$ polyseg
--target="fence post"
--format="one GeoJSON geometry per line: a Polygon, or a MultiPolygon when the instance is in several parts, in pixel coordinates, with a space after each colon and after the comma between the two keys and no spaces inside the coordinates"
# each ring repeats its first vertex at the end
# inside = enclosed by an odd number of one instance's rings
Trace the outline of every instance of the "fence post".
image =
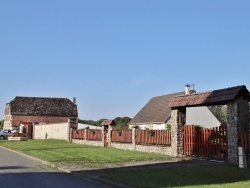
{"type": "Polygon", "coordinates": [[[32,135],[33,139],[35,139],[35,135],[36,137],[35,132],[35,127],[36,125],[34,121],[33,126],[33,132],[32,133],[33,137],[32,135]]]}
{"type": "Polygon", "coordinates": [[[87,129],[85,127],[84,132],[84,140],[86,144],[87,136],[87,129]]]}
{"type": "Polygon", "coordinates": [[[102,129],[102,139],[103,147],[105,147],[105,134],[104,127],[103,125],[101,131],[102,129]]]}
{"type": "Polygon", "coordinates": [[[132,149],[135,150],[136,150],[136,132],[134,126],[132,129],[132,149]]]}
{"type": "Polygon", "coordinates": [[[247,158],[244,150],[243,147],[238,147],[239,162],[239,167],[242,168],[247,168],[247,158]]]}
{"type": "Polygon", "coordinates": [[[111,137],[112,127],[113,126],[109,125],[108,130],[108,147],[111,147],[111,137]]]}
{"type": "Polygon", "coordinates": [[[71,127],[69,131],[70,132],[69,141],[70,142],[72,143],[73,131],[73,129],[71,127]]]}
{"type": "MultiPolygon", "coordinates": [[[[69,143],[70,141],[71,134],[70,129],[71,129],[70,122],[68,121],[66,129],[67,129],[67,132],[66,139],[69,143]]],[[[48,136],[46,132],[45,137],[45,139],[47,139],[47,135],[48,136]]]]}

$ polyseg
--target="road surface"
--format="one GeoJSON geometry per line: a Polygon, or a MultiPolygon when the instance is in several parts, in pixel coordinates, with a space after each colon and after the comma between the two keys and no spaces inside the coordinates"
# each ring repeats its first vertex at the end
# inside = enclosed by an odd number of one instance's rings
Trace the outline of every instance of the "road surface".
{"type": "Polygon", "coordinates": [[[81,178],[71,174],[62,172],[47,166],[39,162],[14,152],[4,149],[0,147],[0,187],[7,188],[56,188],[107,188],[107,186],[81,178]]]}

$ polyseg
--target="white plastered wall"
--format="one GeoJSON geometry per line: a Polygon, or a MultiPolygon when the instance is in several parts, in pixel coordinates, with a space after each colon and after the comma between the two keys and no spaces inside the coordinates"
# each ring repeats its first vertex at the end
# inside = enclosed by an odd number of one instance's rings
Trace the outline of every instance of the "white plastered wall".
{"type": "Polygon", "coordinates": [[[186,124],[189,125],[199,125],[206,128],[218,127],[222,124],[219,121],[208,108],[209,107],[203,106],[205,107],[190,107],[186,108],[186,124]]]}
{"type": "Polygon", "coordinates": [[[64,140],[68,140],[69,132],[69,123],[60,123],[56,124],[43,124],[35,125],[34,130],[34,139],[55,139],[64,140]]]}
{"type": "Polygon", "coordinates": [[[11,129],[10,121],[5,121],[4,124],[3,129],[11,129]]]}

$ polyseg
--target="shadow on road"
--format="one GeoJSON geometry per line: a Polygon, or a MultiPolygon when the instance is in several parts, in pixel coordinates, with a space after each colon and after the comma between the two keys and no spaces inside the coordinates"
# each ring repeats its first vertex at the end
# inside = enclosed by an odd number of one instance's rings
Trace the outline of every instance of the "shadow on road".
{"type": "Polygon", "coordinates": [[[150,164],[138,166],[131,166],[114,168],[100,169],[96,169],[80,171],[74,171],[73,174],[87,177],[101,181],[115,181],[122,184],[135,187],[166,187],[199,186],[209,185],[216,184],[223,184],[240,182],[244,182],[250,180],[250,169],[241,169],[235,166],[224,163],[220,163],[207,161],[193,160],[190,161],[172,162],[154,164],[150,164]]]}
{"type": "Polygon", "coordinates": [[[35,188],[71,188],[69,187],[76,188],[90,187],[93,188],[101,188],[106,187],[98,183],[89,181],[89,180],[82,178],[80,178],[71,174],[69,174],[61,172],[19,172],[15,173],[11,172],[12,173],[5,172],[7,173],[1,173],[0,171],[0,181],[4,188],[14,188],[12,187],[26,188],[30,187],[35,188]]]}
{"type": "Polygon", "coordinates": [[[0,167],[0,170],[4,170],[15,169],[24,169],[28,167],[18,166],[3,166],[5,167],[0,167]]]}

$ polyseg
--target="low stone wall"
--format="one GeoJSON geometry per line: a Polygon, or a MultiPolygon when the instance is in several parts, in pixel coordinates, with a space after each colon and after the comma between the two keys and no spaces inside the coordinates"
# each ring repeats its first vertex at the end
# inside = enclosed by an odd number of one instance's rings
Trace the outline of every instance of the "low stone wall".
{"type": "Polygon", "coordinates": [[[34,126],[34,139],[54,139],[65,140],[69,140],[69,123],[60,123],[56,124],[39,124],[34,126]]]}
{"type": "MultiPolygon", "coordinates": [[[[135,149],[133,149],[133,144],[127,143],[125,143],[111,142],[111,146],[109,147],[120,149],[134,151],[139,151],[153,153],[158,153],[167,155],[175,157],[172,153],[171,146],[152,146],[140,145],[136,145],[135,149]]],[[[72,139],[72,143],[81,144],[91,145],[95,146],[99,146],[103,147],[103,142],[101,141],[94,141],[86,140],[76,139],[72,139]]]]}
{"type": "MultiPolygon", "coordinates": [[[[109,141],[108,147],[126,150],[135,151],[147,152],[154,153],[158,153],[167,155],[171,156],[176,157],[176,154],[173,150],[171,146],[159,145],[152,146],[144,145],[136,145],[135,138],[135,130],[133,127],[132,132],[132,143],[113,142],[109,139],[108,143],[109,141]]],[[[72,139],[72,143],[81,144],[85,144],[89,145],[98,146],[104,147],[104,136],[102,141],[96,141],[81,139],[72,139]]],[[[111,131],[109,131],[107,138],[111,138],[111,131]]],[[[110,127],[109,130],[111,130],[110,127]]],[[[102,133],[104,134],[104,132],[102,133]]]]}
{"type": "Polygon", "coordinates": [[[91,145],[95,146],[99,146],[103,147],[104,146],[102,141],[98,141],[86,140],[76,139],[72,139],[72,143],[81,144],[91,145]]]}
{"type": "Polygon", "coordinates": [[[111,147],[114,148],[122,149],[127,150],[134,150],[133,147],[134,146],[130,143],[125,143],[111,142],[111,147]]]}
{"type": "Polygon", "coordinates": [[[123,143],[119,143],[111,142],[111,147],[114,148],[128,150],[134,151],[132,150],[139,151],[153,153],[158,153],[167,155],[175,157],[172,152],[172,150],[171,146],[154,146],[140,145],[136,145],[134,150],[133,148],[133,144],[123,143]]]}
{"type": "Polygon", "coordinates": [[[150,153],[154,152],[152,153],[158,153],[167,155],[171,156],[176,157],[172,152],[172,150],[171,146],[150,146],[140,145],[136,145],[136,151],[150,152],[150,153]]]}

